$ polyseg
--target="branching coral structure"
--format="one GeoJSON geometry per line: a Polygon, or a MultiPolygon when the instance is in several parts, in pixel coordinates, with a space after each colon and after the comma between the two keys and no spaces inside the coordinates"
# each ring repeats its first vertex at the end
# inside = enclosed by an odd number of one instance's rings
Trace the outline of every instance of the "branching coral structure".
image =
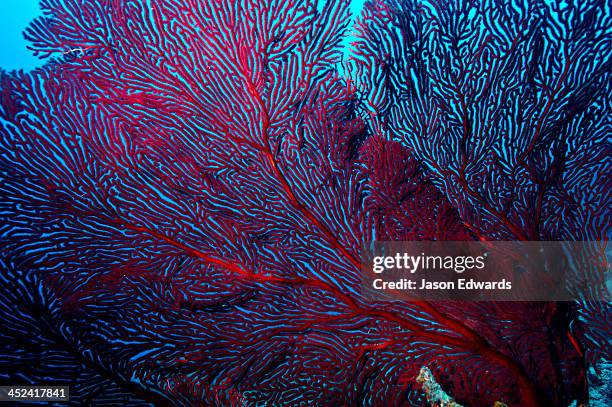
{"type": "Polygon", "coordinates": [[[0,381],[4,384],[69,384],[74,405],[362,406],[427,405],[427,396],[417,377],[424,366],[447,395],[460,405],[557,406],[588,402],[587,368],[606,352],[610,314],[605,304],[553,303],[374,302],[365,300],[360,287],[361,247],[374,240],[598,240],[607,233],[610,108],[610,9],[602,2],[437,1],[370,2],[357,22],[353,57],[341,75],[336,67],[345,59],[342,42],[350,27],[348,3],[274,0],[42,0],[43,15],[25,33],[36,53],[51,60],[33,72],[2,73],[0,80],[0,302],[0,381]]]}

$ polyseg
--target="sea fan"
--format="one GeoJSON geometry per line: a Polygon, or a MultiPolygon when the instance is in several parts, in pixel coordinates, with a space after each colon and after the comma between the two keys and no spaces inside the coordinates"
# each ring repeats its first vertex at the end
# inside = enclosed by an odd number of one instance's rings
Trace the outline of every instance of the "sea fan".
{"type": "MultiPolygon", "coordinates": [[[[351,74],[352,82],[362,93],[361,115],[367,118],[371,128],[403,143],[425,169],[429,178],[450,202],[471,232],[485,240],[536,240],[601,241],[598,248],[602,253],[610,233],[611,181],[610,114],[612,14],[609,3],[595,0],[562,2],[506,0],[488,0],[475,2],[419,1],[370,2],[358,26],[351,74]]],[[[581,316],[592,329],[586,334],[591,361],[603,356],[610,360],[610,306],[605,303],[588,303],[580,309],[581,316]]],[[[583,274],[602,273],[600,268],[579,270],[583,274]]]]}
{"type": "Polygon", "coordinates": [[[459,1],[406,1],[375,2],[368,6],[358,26],[352,77],[364,96],[363,110],[377,130],[404,143],[415,156],[474,233],[499,240],[594,240],[606,238],[609,231],[609,210],[611,203],[609,187],[610,153],[609,133],[611,50],[612,14],[608,3],[598,0],[559,2],[507,0],[459,1]]]}
{"type": "MultiPolygon", "coordinates": [[[[347,2],[331,1],[319,10],[314,2],[281,1],[91,0],[48,0],[41,2],[46,14],[26,32],[37,53],[54,59],[32,73],[3,74],[1,87],[0,202],[1,271],[0,312],[7,327],[0,333],[3,383],[70,384],[73,403],[170,405],[423,405],[427,401],[417,377],[425,366],[443,390],[460,404],[489,407],[497,401],[516,406],[563,405],[587,400],[584,360],[569,327],[575,313],[568,303],[374,303],[364,300],[360,287],[360,248],[372,240],[397,239],[463,240],[495,235],[488,216],[468,216],[456,193],[445,188],[421,150],[388,131],[392,119],[379,122],[364,116],[360,101],[366,90],[339,76],[334,68],[342,57],[341,39],[348,24],[347,2]]],[[[452,169],[456,159],[447,155],[445,165],[452,169]]]]}

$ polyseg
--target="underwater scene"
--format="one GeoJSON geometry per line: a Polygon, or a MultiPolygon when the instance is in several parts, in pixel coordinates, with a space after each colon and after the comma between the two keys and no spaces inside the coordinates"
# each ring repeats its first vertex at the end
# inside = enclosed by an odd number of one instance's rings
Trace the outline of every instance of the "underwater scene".
{"type": "Polygon", "coordinates": [[[612,2],[602,0],[4,0],[0,36],[0,405],[148,406],[425,406],[454,407],[612,406],[612,280],[610,272],[612,141],[612,2]]]}

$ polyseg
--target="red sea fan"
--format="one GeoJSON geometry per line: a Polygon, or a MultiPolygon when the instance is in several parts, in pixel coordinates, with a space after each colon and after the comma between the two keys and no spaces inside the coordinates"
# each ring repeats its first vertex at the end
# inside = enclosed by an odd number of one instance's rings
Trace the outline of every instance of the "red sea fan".
{"type": "MultiPolygon", "coordinates": [[[[610,170],[612,166],[610,143],[611,36],[612,18],[610,5],[602,1],[540,1],[488,0],[474,2],[390,0],[370,2],[358,23],[351,74],[353,83],[363,94],[362,114],[376,131],[402,143],[425,169],[429,178],[453,206],[472,233],[484,240],[540,240],[601,241],[598,248],[603,253],[610,231],[610,170]]],[[[609,359],[610,305],[592,303],[581,306],[580,315],[589,325],[587,352],[592,361],[603,355],[609,359]]],[[[600,276],[601,270],[580,270],[585,274],[600,276]]]]}
{"type": "Polygon", "coordinates": [[[433,185],[421,171],[419,164],[407,148],[396,141],[389,141],[381,137],[370,137],[363,148],[363,160],[369,171],[366,206],[373,223],[376,239],[382,241],[439,240],[445,241],[462,240],[471,240],[475,238],[458,217],[456,211],[446,199],[442,198],[433,185]]]}
{"type": "Polygon", "coordinates": [[[1,316],[12,322],[0,335],[3,355],[21,355],[2,362],[2,382],[70,384],[75,402],[176,405],[422,405],[426,402],[416,376],[427,366],[443,389],[459,402],[474,406],[489,406],[498,401],[514,406],[563,405],[587,399],[584,364],[569,331],[570,307],[552,304],[367,303],[360,292],[360,247],[374,239],[466,239],[476,237],[447,198],[438,192],[412,150],[380,134],[356,115],[359,96],[333,69],[341,56],[340,40],[348,22],[347,3],[335,0],[318,11],[314,2],[231,1],[50,0],[41,2],[46,13],[27,33],[38,53],[55,58],[34,73],[3,75],[1,88],[0,205],[1,316]]]}

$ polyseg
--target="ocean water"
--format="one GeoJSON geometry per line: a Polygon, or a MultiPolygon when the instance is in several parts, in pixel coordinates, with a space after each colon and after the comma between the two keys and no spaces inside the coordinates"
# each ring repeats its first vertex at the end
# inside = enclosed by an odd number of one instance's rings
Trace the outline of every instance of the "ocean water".
{"type": "MultiPolygon", "coordinates": [[[[32,20],[41,15],[39,4],[39,0],[2,0],[2,13],[0,13],[0,68],[8,71],[12,70],[21,69],[28,71],[42,65],[45,62],[34,56],[31,50],[27,49],[28,44],[23,35],[24,30],[32,20]]],[[[354,0],[350,3],[353,16],[357,16],[363,8],[365,0],[354,0]]]]}
{"type": "Polygon", "coordinates": [[[38,66],[42,65],[44,61],[34,57],[32,51],[27,49],[28,44],[23,35],[23,30],[28,26],[29,22],[41,14],[39,9],[38,0],[2,0],[2,13],[0,13],[0,68],[7,70],[21,69],[30,70],[38,66]]]}

